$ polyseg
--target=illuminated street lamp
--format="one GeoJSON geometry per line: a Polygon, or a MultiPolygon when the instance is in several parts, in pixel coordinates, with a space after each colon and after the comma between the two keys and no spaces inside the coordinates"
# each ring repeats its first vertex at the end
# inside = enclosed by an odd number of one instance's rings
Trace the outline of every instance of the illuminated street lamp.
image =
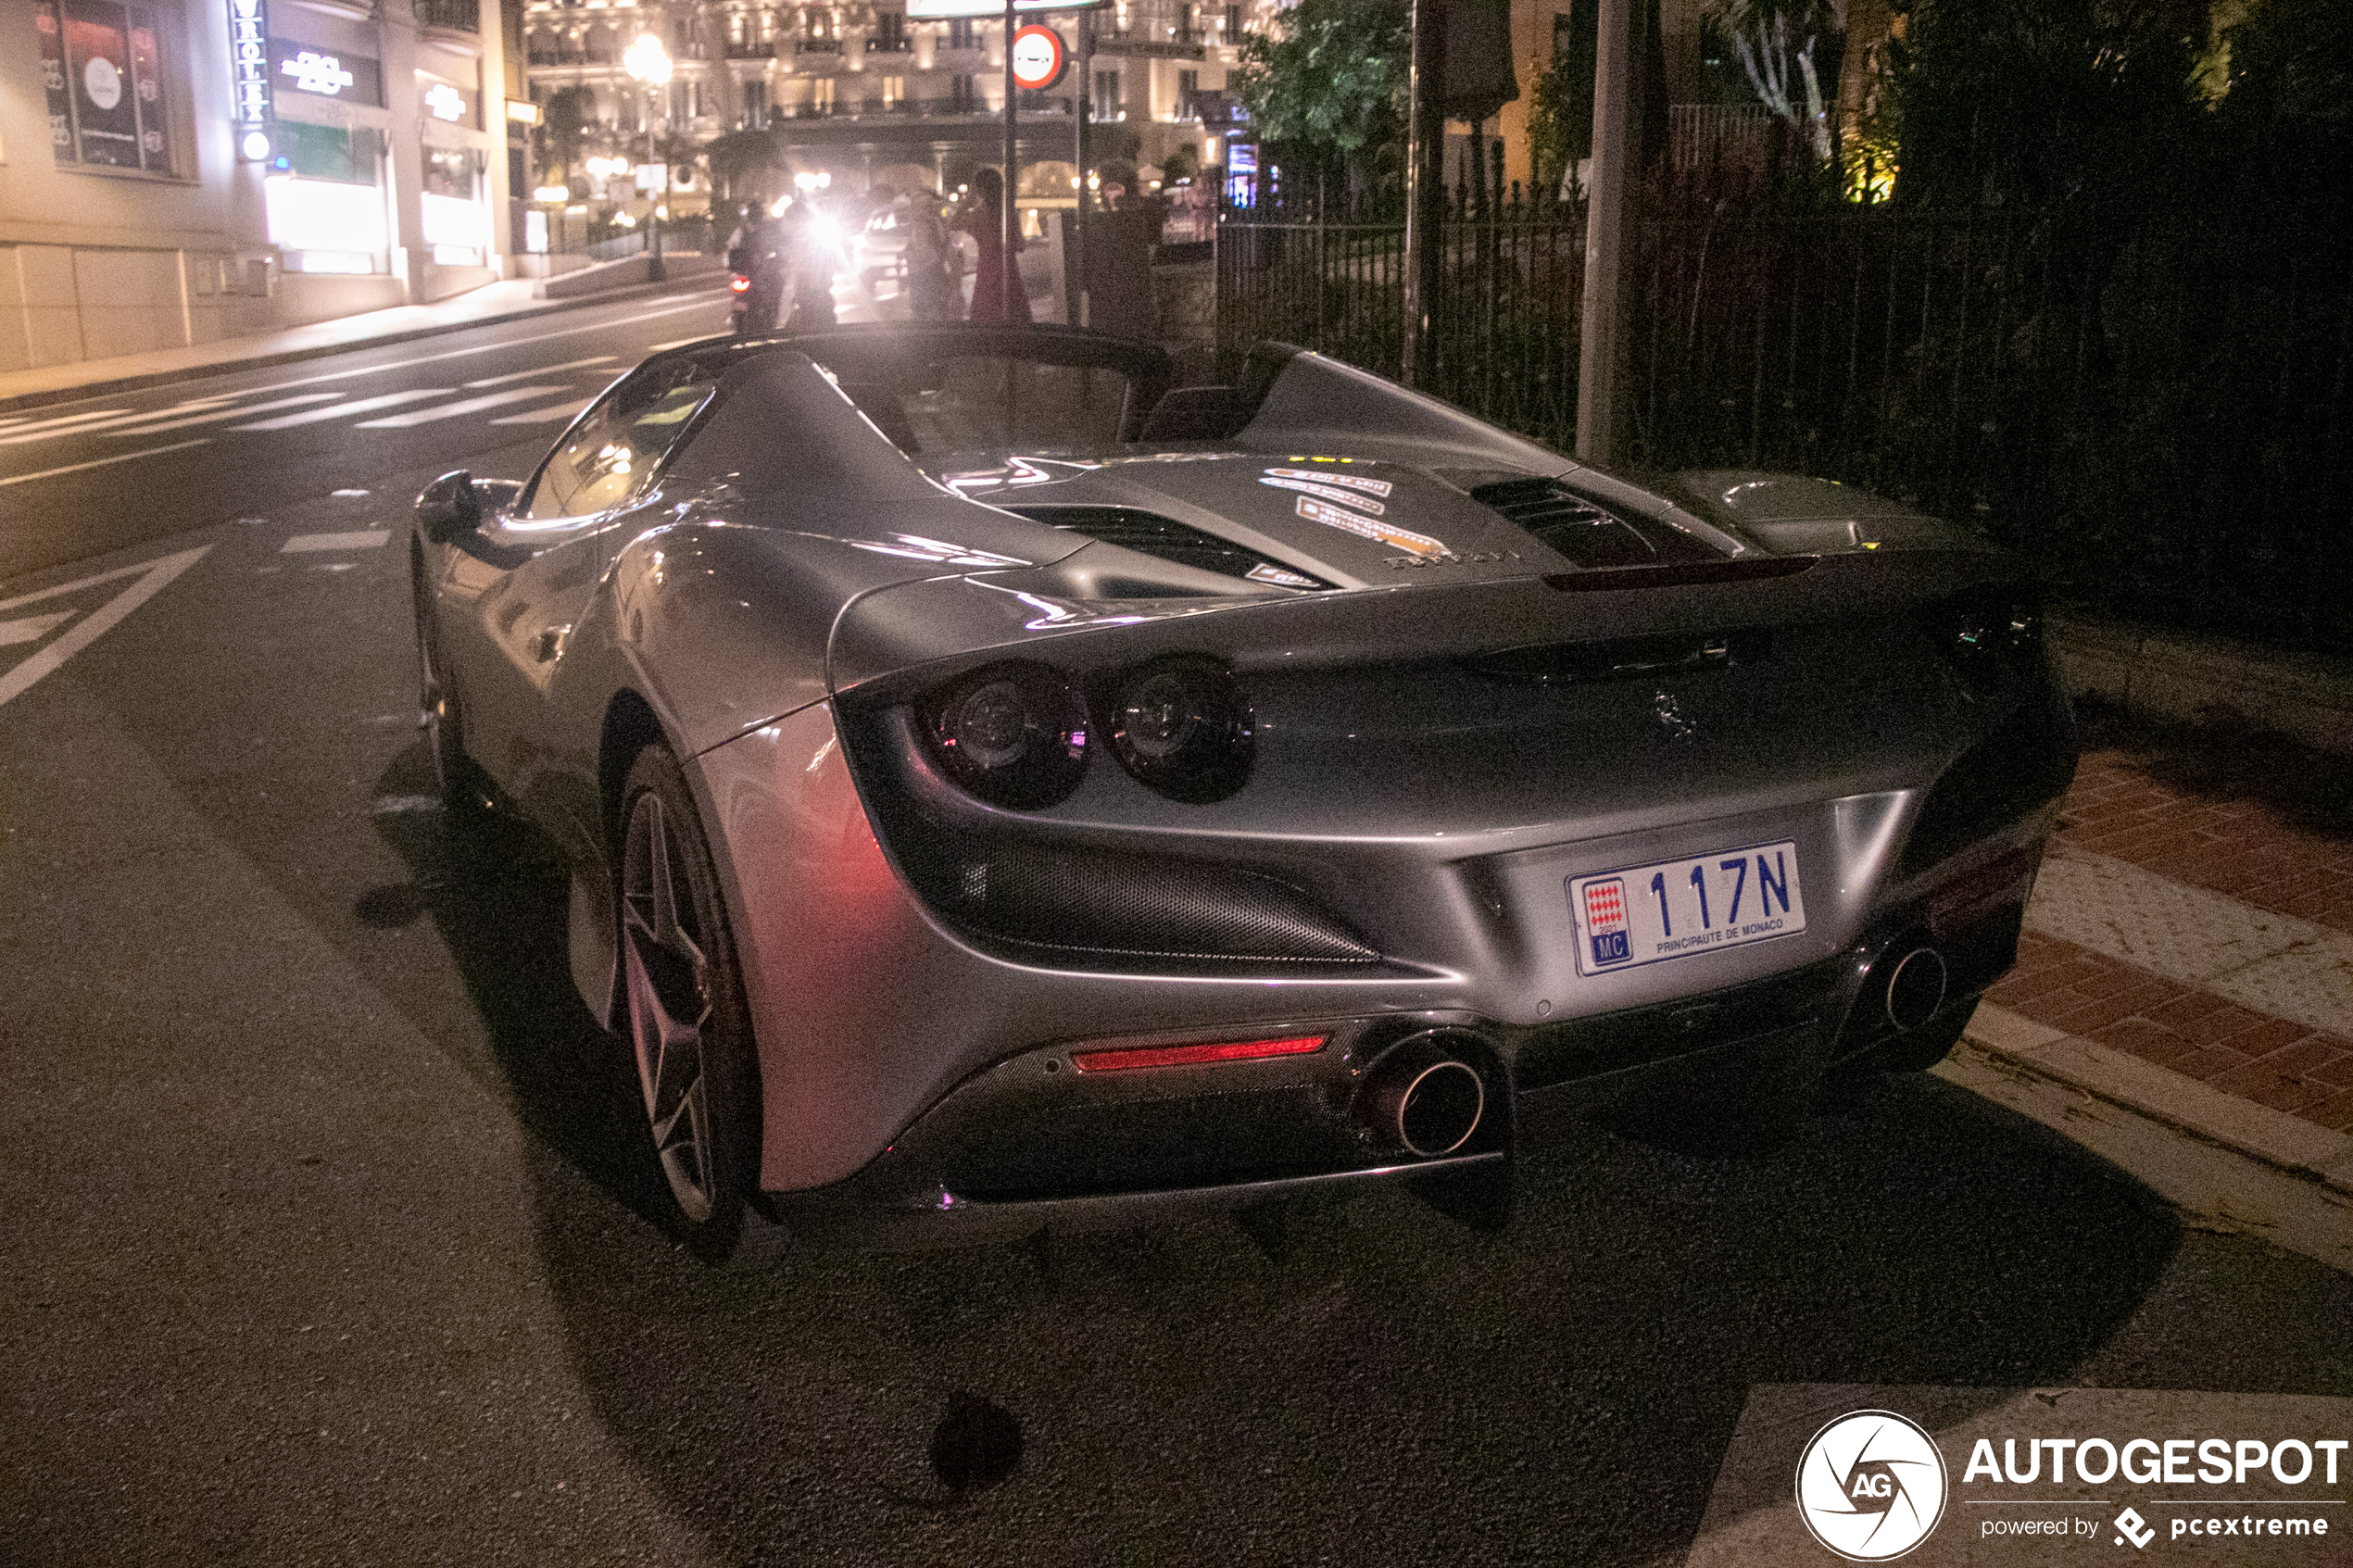
{"type": "MultiPolygon", "coordinates": [[[[659,39],[650,34],[642,34],[623,53],[623,66],[630,77],[647,87],[648,101],[647,122],[648,162],[652,162],[656,147],[652,110],[657,95],[672,80],[674,66],[659,39]]],[[[661,253],[660,204],[649,220],[648,282],[661,282],[665,276],[661,253]]],[[[662,166],[662,195],[666,195],[670,172],[666,162],[662,166]]]]}

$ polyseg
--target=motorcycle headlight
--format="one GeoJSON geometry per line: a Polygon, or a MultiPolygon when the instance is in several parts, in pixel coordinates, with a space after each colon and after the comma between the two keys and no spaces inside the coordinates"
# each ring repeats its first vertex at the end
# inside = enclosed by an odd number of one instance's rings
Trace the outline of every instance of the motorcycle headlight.
{"type": "Polygon", "coordinates": [[[1232,674],[1211,659],[1177,657],[1148,664],[1124,680],[1110,706],[1106,729],[1113,752],[1134,777],[1157,792],[1189,803],[1206,803],[1232,796],[1247,780],[1253,756],[1254,713],[1232,674]]]}
{"type": "Polygon", "coordinates": [[[1036,809],[1066,798],[1078,784],[1086,767],[1087,739],[1084,709],[1066,680],[1048,667],[1029,663],[1005,663],[976,671],[947,685],[919,705],[924,733],[952,779],[983,800],[1012,809],[1036,809]]]}

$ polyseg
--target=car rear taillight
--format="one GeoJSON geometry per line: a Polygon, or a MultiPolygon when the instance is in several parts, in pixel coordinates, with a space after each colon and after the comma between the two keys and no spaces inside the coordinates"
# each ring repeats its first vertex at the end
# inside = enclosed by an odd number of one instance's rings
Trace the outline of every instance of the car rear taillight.
{"type": "Polygon", "coordinates": [[[1087,725],[1083,707],[1067,681],[1051,668],[1034,663],[1014,662],[991,666],[963,677],[925,699],[921,706],[924,734],[955,782],[984,800],[1013,809],[1035,809],[1067,798],[1083,776],[1087,754],[1087,725]]]}
{"type": "Polygon", "coordinates": [[[1113,752],[1134,777],[1159,793],[1188,803],[1207,803],[1227,797],[1240,788],[1250,773],[1254,746],[1254,712],[1233,675],[1215,661],[1195,656],[1155,660],[1125,678],[1110,706],[1105,727],[1113,752]]]}
{"type": "Polygon", "coordinates": [[[1310,1054],[1319,1050],[1330,1037],[1326,1034],[1252,1040],[1163,1047],[1126,1047],[1073,1052],[1071,1061],[1082,1073],[1126,1071],[1255,1060],[1310,1054]]]}
{"type": "Polygon", "coordinates": [[[751,281],[748,275],[736,274],[731,277],[729,284],[731,291],[740,294],[749,291],[751,281]]]}

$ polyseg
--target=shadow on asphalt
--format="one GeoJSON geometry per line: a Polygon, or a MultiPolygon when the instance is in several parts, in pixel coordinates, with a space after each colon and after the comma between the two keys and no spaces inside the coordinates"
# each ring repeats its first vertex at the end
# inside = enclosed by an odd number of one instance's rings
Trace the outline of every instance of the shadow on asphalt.
{"type": "MultiPolygon", "coordinates": [[[[563,955],[565,878],[545,850],[516,837],[495,858],[422,811],[377,819],[414,880],[361,899],[362,919],[428,915],[455,956],[530,1144],[546,1273],[610,1438],[724,1562],[936,1562],[1129,1565],[1235,1562],[1649,1563],[1680,1557],[1751,1383],[2063,1384],[2149,1295],[2181,1241],[2173,1216],[2137,1184],[2050,1132],[1926,1075],[1870,1084],[1761,1151],[1697,1153],[1583,1129],[1524,1160],[1516,1219],[1499,1233],[1457,1224],[1400,1190],[1288,1210],[1270,1247],[1265,1215],[951,1252],[877,1255],[793,1249],[711,1270],[660,1232],[658,1185],[624,1047],[596,1031],[573,993],[563,955]]],[[[378,792],[420,788],[420,753],[406,753],[378,792]]]]}

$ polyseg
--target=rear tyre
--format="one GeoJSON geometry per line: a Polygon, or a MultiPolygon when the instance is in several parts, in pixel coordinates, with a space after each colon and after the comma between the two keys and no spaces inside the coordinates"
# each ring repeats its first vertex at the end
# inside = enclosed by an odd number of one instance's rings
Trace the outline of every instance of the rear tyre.
{"type": "Polygon", "coordinates": [[[623,795],[620,925],[625,1016],[655,1154],[664,1179],[673,1231],[699,1256],[716,1262],[733,1251],[741,1235],[745,1206],[756,1194],[761,1116],[760,1083],[747,1003],[715,871],[690,791],[671,752],[658,745],[642,751],[630,770],[623,795]]]}
{"type": "Polygon", "coordinates": [[[420,675],[421,726],[425,734],[436,790],[450,823],[460,831],[477,831],[487,826],[493,812],[486,781],[464,751],[464,711],[440,651],[420,562],[411,564],[420,675]]]}

